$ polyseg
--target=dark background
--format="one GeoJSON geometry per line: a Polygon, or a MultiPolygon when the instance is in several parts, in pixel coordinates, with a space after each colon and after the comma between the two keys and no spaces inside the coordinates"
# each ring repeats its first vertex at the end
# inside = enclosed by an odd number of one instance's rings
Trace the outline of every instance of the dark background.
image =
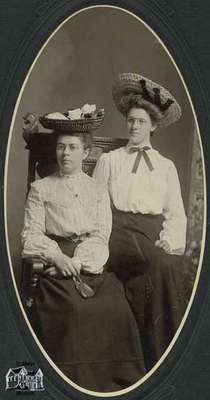
{"type": "MultiPolygon", "coordinates": [[[[1,0],[0,5],[0,48],[1,52],[0,75],[0,137],[1,141],[0,154],[1,204],[1,221],[4,222],[4,172],[6,148],[12,115],[19,91],[28,70],[41,45],[64,18],[78,7],[87,6],[89,1],[40,0],[1,0]]],[[[210,64],[209,41],[210,28],[209,24],[210,6],[209,1],[187,0],[154,0],[125,1],[121,0],[120,5],[137,13],[153,27],[173,54],[189,88],[197,113],[203,145],[208,183],[210,171],[209,164],[209,95],[210,81],[209,68],[210,64]]],[[[153,376],[137,390],[130,393],[125,399],[166,400],[209,400],[210,352],[210,343],[209,334],[210,328],[209,315],[210,301],[209,278],[209,235],[207,235],[203,265],[198,288],[189,317],[174,349],[153,376]]],[[[23,318],[18,304],[11,277],[5,243],[4,224],[0,225],[1,233],[0,254],[1,259],[0,280],[1,314],[0,337],[0,398],[12,399],[16,396],[14,392],[5,392],[5,375],[10,367],[15,367],[16,361],[34,362],[36,366],[41,368],[44,374],[46,391],[36,395],[41,399],[79,399],[88,397],[74,390],[59,377],[46,361],[35,343],[23,318]]],[[[16,130],[11,148],[9,166],[21,179],[17,180],[9,169],[10,188],[15,187],[8,203],[10,213],[10,235],[11,243],[15,243],[20,227],[23,200],[25,196],[25,184],[27,157],[21,134],[21,121],[22,112],[29,111],[44,113],[43,105],[49,103],[46,98],[42,104],[39,96],[40,108],[32,110],[30,101],[20,106],[16,130]],[[19,214],[20,218],[14,224],[12,219],[19,214]]],[[[179,172],[185,202],[187,206],[187,189],[185,185],[187,181],[183,174],[185,162],[189,158],[187,139],[182,140],[180,150],[185,155],[179,159],[178,152],[171,152],[174,146],[167,146],[167,139],[171,145],[177,137],[170,127],[170,136],[164,132],[155,138],[155,145],[165,154],[175,160],[179,172]]],[[[189,108],[180,91],[180,79],[177,88],[173,87],[174,80],[164,77],[168,87],[176,95],[182,106],[189,108]]],[[[145,64],[144,74],[161,82],[161,67],[147,69],[145,64]]],[[[113,114],[109,121],[116,119],[117,130],[124,126],[112,105],[113,114]]],[[[139,71],[139,61],[138,64],[127,64],[129,69],[134,66],[139,71]]],[[[127,39],[127,33],[123,30],[119,35],[127,39]]],[[[48,77],[51,69],[52,59],[49,59],[48,77]]],[[[51,103],[54,111],[54,104],[60,107],[61,101],[59,96],[59,103],[51,103]]],[[[178,133],[179,122],[172,128],[178,133]]],[[[116,57],[116,63],[121,60],[122,52],[121,55],[116,57]]],[[[103,85],[105,93],[109,89],[107,85],[103,85]]],[[[119,71],[117,67],[112,73],[112,76],[119,71]]],[[[97,35],[100,30],[101,22],[98,26],[97,35]]],[[[207,227],[210,221],[207,214],[207,227]]],[[[13,252],[16,257],[18,248],[13,252]]],[[[108,35],[110,26],[106,26],[108,35]]],[[[85,25],[85,36],[88,29],[85,25]]],[[[139,60],[143,60],[139,52],[139,60]]],[[[79,97],[79,105],[83,98],[79,97]]],[[[99,102],[98,96],[94,101],[99,102]]],[[[53,100],[50,94],[49,101],[53,100]]],[[[186,127],[191,128],[187,122],[186,127]]],[[[188,113],[186,109],[185,117],[188,113]]]]}
{"type": "Polygon", "coordinates": [[[7,207],[8,227],[10,251],[16,273],[19,277],[21,248],[20,241],[20,234],[22,227],[27,177],[28,155],[22,135],[22,117],[29,111],[39,115],[54,111],[64,111],[68,109],[80,107],[85,103],[94,103],[105,108],[106,116],[104,126],[96,133],[101,136],[126,137],[125,123],[124,119],[114,107],[111,90],[113,81],[120,72],[138,72],[161,84],[174,94],[181,106],[183,115],[180,121],[173,125],[156,131],[153,140],[153,145],[167,157],[172,159],[177,167],[180,179],[186,212],[188,212],[189,185],[194,121],[187,95],[177,71],[172,61],[159,41],[144,24],[126,12],[110,8],[101,7],[87,10],[68,20],[52,38],[38,59],[26,84],[19,106],[11,139],[11,145],[9,150],[7,191],[7,207]],[[14,195],[16,200],[14,208],[14,195]]]}

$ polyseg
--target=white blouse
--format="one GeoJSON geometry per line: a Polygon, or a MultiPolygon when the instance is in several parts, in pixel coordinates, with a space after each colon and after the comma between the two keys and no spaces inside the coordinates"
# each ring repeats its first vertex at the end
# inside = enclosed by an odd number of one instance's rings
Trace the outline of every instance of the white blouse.
{"type": "Polygon", "coordinates": [[[82,172],[75,175],[63,175],[56,173],[45,178],[35,181],[31,186],[25,209],[25,215],[24,228],[22,232],[23,256],[40,256],[52,262],[57,253],[61,251],[56,241],[47,237],[47,234],[54,234],[58,236],[67,237],[73,234],[81,235],[82,242],[75,249],[74,256],[78,257],[82,264],[83,269],[89,272],[96,273],[101,273],[109,255],[108,246],[109,237],[111,232],[112,219],[109,196],[107,190],[103,185],[99,185],[96,180],[82,172]],[[84,237],[87,232],[89,237],[84,237]]]}
{"type": "Polygon", "coordinates": [[[118,209],[124,211],[129,211],[135,213],[151,214],[155,215],[162,214],[164,217],[163,227],[160,233],[160,239],[165,240],[170,244],[171,254],[183,254],[185,249],[186,241],[186,217],[183,204],[179,180],[176,168],[172,161],[164,157],[157,151],[151,147],[147,152],[154,169],[151,171],[145,161],[143,155],[136,173],[131,172],[136,158],[137,152],[130,153],[127,147],[122,147],[111,152],[102,154],[97,163],[94,173],[94,177],[99,181],[107,184],[112,203],[118,209]]]}

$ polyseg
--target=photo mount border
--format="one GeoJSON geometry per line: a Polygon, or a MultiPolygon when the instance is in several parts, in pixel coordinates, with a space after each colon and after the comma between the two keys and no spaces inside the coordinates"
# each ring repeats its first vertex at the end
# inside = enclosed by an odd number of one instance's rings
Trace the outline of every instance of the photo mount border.
{"type": "MultiPolygon", "coordinates": [[[[147,25],[147,23],[138,16],[132,12],[131,12],[126,9],[119,7],[111,5],[99,4],[101,5],[95,5],[82,8],[78,11],[75,12],[68,17],[61,23],[59,25],[53,32],[48,39],[44,44],[31,65],[27,75],[25,77],[24,82],[21,87],[18,97],[16,95],[16,104],[15,109],[13,113],[12,120],[10,127],[9,137],[7,147],[6,161],[5,168],[5,172],[4,177],[8,177],[7,176],[7,166],[9,150],[10,146],[11,136],[18,107],[20,100],[24,90],[24,88],[31,72],[39,56],[44,49],[47,45],[52,36],[54,36],[64,23],[65,23],[70,19],[78,14],[91,8],[100,7],[109,7],[119,9],[127,13],[132,14],[132,16],[136,18],[148,28],[158,40],[167,52],[169,56],[172,60],[174,67],[178,68],[172,56],[170,54],[168,50],[168,46],[166,47],[160,38],[151,27],[147,25]]],[[[200,280],[201,265],[203,265],[204,261],[203,257],[204,255],[204,251],[206,244],[206,242],[203,237],[202,244],[202,256],[200,256],[199,265],[199,277],[197,272],[196,281],[196,289],[194,284],[193,294],[191,296],[191,304],[189,301],[188,307],[190,310],[194,297],[194,296],[197,291],[197,287],[200,280]]],[[[9,262],[9,266],[10,266],[13,283],[14,287],[16,285],[13,270],[9,252],[8,245],[8,237],[6,231],[7,245],[7,250],[9,262]]],[[[80,391],[89,395],[95,396],[99,396],[99,394],[94,394],[97,392],[86,391],[85,389],[81,388],[74,384],[67,379],[70,384],[74,387],[80,391]]],[[[131,389],[122,391],[116,392],[111,392],[110,397],[117,396],[123,393],[124,394],[129,393],[135,389],[132,384],[131,389]]],[[[206,198],[206,175],[204,178],[205,191],[204,196],[205,194],[205,214],[204,218],[205,224],[203,231],[203,235],[205,236],[206,228],[206,203],[207,205],[206,198]]],[[[190,97],[188,97],[192,108],[197,126],[197,131],[200,132],[197,119],[197,115],[195,113],[194,107],[190,97]]],[[[201,147],[202,153],[203,171],[205,176],[205,170],[203,149],[201,141],[201,136],[199,132],[200,149],[201,147]]],[[[7,205],[6,196],[6,178],[5,179],[5,189],[4,194],[5,208],[4,206],[5,215],[6,217],[6,203],[7,205]]],[[[148,373],[142,383],[147,380],[154,372],[152,368],[152,372],[148,377],[148,373]]],[[[109,394],[110,393],[102,394],[100,392],[100,397],[109,397],[109,394]]],[[[186,93],[189,94],[188,89],[184,83],[185,87],[186,93]]],[[[182,76],[180,72],[177,68],[181,80],[183,75],[182,76]]],[[[182,330],[182,323],[177,332],[182,330]]],[[[5,218],[5,227],[7,231],[7,224],[5,218]]],[[[16,291],[16,297],[17,295],[16,302],[19,295],[16,291]]],[[[162,357],[159,361],[163,362],[162,357]]],[[[157,365],[158,365],[155,369],[159,368],[158,362],[157,365]]],[[[56,371],[62,376],[60,372],[56,371]]],[[[31,332],[30,326],[28,326],[30,330],[31,332]]],[[[139,385],[137,389],[140,389],[139,385]]],[[[57,10],[54,11],[57,13],[57,10]]],[[[186,321],[187,315],[185,319],[186,321]]],[[[17,68],[18,70],[18,63],[17,68]]],[[[84,4],[84,2],[81,3],[84,4]]]]}

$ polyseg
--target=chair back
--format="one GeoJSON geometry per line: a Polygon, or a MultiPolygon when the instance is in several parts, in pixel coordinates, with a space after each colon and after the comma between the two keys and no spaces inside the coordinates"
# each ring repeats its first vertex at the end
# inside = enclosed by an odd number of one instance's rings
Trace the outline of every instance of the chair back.
{"type": "MultiPolygon", "coordinates": [[[[27,146],[26,147],[29,151],[28,176],[28,188],[29,190],[31,182],[32,182],[38,178],[42,178],[55,172],[58,168],[56,160],[55,147],[55,143],[53,137],[51,133],[42,132],[38,132],[33,134],[27,142],[27,146]]],[[[93,145],[90,153],[87,159],[83,163],[83,171],[91,176],[93,172],[96,163],[98,159],[103,152],[108,152],[116,149],[127,144],[127,139],[116,138],[102,137],[93,137],[93,145]]]]}

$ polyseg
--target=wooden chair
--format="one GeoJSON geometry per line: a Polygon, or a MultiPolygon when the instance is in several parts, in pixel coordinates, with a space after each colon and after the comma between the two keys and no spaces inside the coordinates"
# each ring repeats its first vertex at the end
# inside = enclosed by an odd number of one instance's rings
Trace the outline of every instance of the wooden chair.
{"type": "MultiPolygon", "coordinates": [[[[56,171],[57,167],[54,144],[51,133],[42,131],[40,131],[37,125],[24,129],[23,136],[27,144],[25,148],[29,151],[27,191],[29,191],[31,183],[35,180],[46,176],[56,171]]],[[[40,274],[44,266],[40,259],[32,257],[28,259],[24,259],[22,263],[21,294],[22,293],[23,302],[27,308],[31,308],[33,306],[40,274]]],[[[120,147],[126,144],[127,140],[125,139],[102,137],[94,137],[92,149],[88,157],[85,161],[83,167],[84,172],[91,176],[97,160],[101,154],[120,147]]]]}

